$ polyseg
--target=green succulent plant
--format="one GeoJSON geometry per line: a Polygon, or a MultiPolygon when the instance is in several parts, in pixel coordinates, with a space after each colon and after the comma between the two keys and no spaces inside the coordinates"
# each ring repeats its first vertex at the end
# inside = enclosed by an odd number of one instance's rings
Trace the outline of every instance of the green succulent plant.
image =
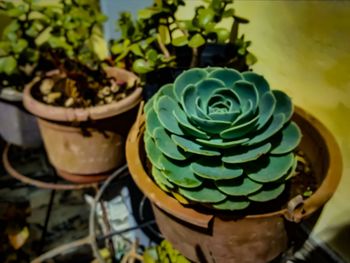
{"type": "Polygon", "coordinates": [[[241,210],[247,208],[252,202],[265,202],[276,199],[284,190],[287,181],[295,171],[296,161],[294,150],[299,144],[301,137],[300,129],[291,119],[293,112],[293,105],[290,98],[282,91],[270,89],[268,82],[262,76],[252,72],[240,73],[234,69],[224,68],[194,68],[184,72],[171,84],[164,85],[147,103],[144,108],[146,121],[144,140],[148,159],[152,165],[152,174],[155,181],[161,189],[174,195],[182,203],[196,203],[222,210],[241,210]]]}

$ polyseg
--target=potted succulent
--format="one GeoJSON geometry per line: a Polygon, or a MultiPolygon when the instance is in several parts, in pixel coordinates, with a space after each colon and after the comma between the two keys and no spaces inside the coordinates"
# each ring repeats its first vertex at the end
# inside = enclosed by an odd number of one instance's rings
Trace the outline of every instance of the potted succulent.
{"type": "Polygon", "coordinates": [[[49,159],[60,175],[69,180],[79,182],[90,182],[103,179],[111,171],[124,162],[123,146],[124,140],[136,116],[137,106],[141,99],[141,89],[138,85],[138,78],[131,72],[117,68],[99,56],[93,41],[100,33],[101,24],[107,19],[88,1],[84,0],[71,1],[63,0],[52,6],[40,6],[41,16],[35,18],[38,23],[42,20],[47,23],[47,27],[39,26],[42,35],[37,36],[36,41],[40,43],[39,56],[50,66],[36,76],[32,82],[25,87],[23,103],[27,110],[38,117],[39,125],[49,159]]]}
{"type": "Polygon", "coordinates": [[[241,71],[248,70],[250,66],[256,62],[256,57],[247,49],[252,42],[244,40],[244,35],[238,35],[239,24],[248,23],[246,19],[236,16],[232,7],[232,0],[217,0],[203,1],[203,5],[197,6],[193,18],[188,20],[180,19],[177,16],[178,7],[186,5],[184,0],[175,1],[161,0],[155,0],[153,5],[139,11],[137,20],[133,21],[131,15],[125,12],[121,14],[117,24],[122,38],[112,41],[111,46],[112,57],[116,62],[140,75],[148,87],[143,91],[151,93],[146,95],[147,99],[161,85],[171,82],[182,70],[197,66],[225,66],[234,68],[241,71]],[[227,30],[219,24],[226,19],[232,20],[231,30],[227,30]]]}
{"type": "Polygon", "coordinates": [[[194,68],[180,74],[173,83],[165,85],[148,101],[144,108],[144,114],[139,116],[129,135],[126,148],[128,165],[134,181],[151,202],[159,228],[165,237],[185,256],[191,260],[201,262],[267,262],[273,259],[286,249],[288,239],[285,226],[285,218],[295,223],[308,216],[323,205],[332,195],[340,179],[342,166],[339,148],[329,131],[312,116],[292,104],[291,99],[282,91],[270,89],[268,82],[261,76],[252,72],[240,73],[232,68],[194,68]],[[303,200],[302,193],[308,189],[299,189],[293,185],[306,175],[298,172],[296,167],[301,155],[312,168],[317,187],[309,198],[303,200]]]}

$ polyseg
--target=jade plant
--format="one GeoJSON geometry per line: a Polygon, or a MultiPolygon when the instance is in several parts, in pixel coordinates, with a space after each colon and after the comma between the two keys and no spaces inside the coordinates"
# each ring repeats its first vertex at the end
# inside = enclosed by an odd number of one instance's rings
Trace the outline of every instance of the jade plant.
{"type": "Polygon", "coordinates": [[[252,53],[247,50],[252,42],[244,40],[244,35],[238,35],[239,24],[248,23],[248,20],[236,16],[232,6],[233,0],[203,0],[203,4],[196,7],[194,15],[191,19],[178,19],[178,13],[179,7],[187,5],[184,0],[154,0],[153,5],[139,11],[137,20],[133,21],[130,13],[123,12],[117,22],[118,29],[121,33],[120,39],[113,40],[111,44],[111,53],[114,60],[127,68],[139,74],[144,74],[158,70],[165,67],[176,67],[179,63],[182,64],[188,60],[187,67],[194,67],[201,64],[200,57],[201,52],[206,45],[213,44],[230,45],[229,57],[223,61],[217,61],[216,66],[227,66],[246,70],[257,61],[252,53]],[[226,19],[232,20],[231,28],[227,29],[219,24],[226,19]],[[184,48],[187,49],[184,56],[184,48]],[[187,57],[188,50],[190,51],[187,57]]]}
{"type": "Polygon", "coordinates": [[[146,153],[151,165],[151,173],[155,181],[161,189],[171,194],[181,202],[187,204],[200,204],[207,207],[224,210],[242,210],[254,203],[268,202],[279,197],[285,189],[287,181],[293,175],[296,165],[295,150],[301,140],[301,133],[296,123],[292,121],[293,105],[290,97],[280,90],[271,90],[268,83],[263,76],[250,72],[241,73],[233,69],[209,67],[210,68],[193,68],[182,73],[173,83],[164,85],[145,105],[145,127],[144,140],[146,153]]]}
{"type": "Polygon", "coordinates": [[[103,104],[107,104],[124,98],[131,90],[133,84],[121,83],[108,77],[104,69],[109,63],[100,56],[93,41],[101,36],[101,28],[106,18],[93,4],[91,0],[60,0],[53,3],[44,4],[34,0],[22,0],[18,1],[0,0],[0,8],[1,12],[10,18],[10,24],[5,28],[0,45],[0,74],[1,78],[0,87],[10,87],[20,90],[36,76],[40,76],[42,85],[35,94],[36,98],[48,104],[69,107],[88,107],[103,104]],[[54,77],[46,76],[46,72],[56,69],[60,72],[54,77]]]}

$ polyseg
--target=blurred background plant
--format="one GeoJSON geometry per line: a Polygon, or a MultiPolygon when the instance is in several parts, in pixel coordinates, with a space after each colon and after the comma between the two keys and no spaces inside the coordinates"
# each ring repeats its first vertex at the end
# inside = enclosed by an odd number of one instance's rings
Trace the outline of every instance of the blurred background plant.
{"type": "Polygon", "coordinates": [[[117,28],[121,33],[120,38],[111,41],[110,48],[113,60],[120,65],[137,73],[142,75],[167,67],[182,67],[207,66],[201,57],[206,46],[211,45],[219,45],[222,50],[224,46],[228,47],[228,56],[223,61],[208,62],[217,66],[224,66],[233,67],[240,70],[246,70],[256,62],[256,58],[248,49],[252,42],[245,40],[244,35],[240,36],[238,32],[239,24],[244,24],[250,21],[236,16],[232,6],[233,0],[203,0],[203,5],[197,6],[193,17],[189,20],[177,19],[177,13],[180,7],[187,3],[183,0],[154,0],[153,5],[144,9],[139,10],[137,19],[133,20],[131,14],[127,12],[121,13],[117,22],[117,28]],[[219,24],[226,19],[232,19],[231,29],[229,30],[219,24]]]}
{"type": "MultiPolygon", "coordinates": [[[[101,103],[107,103],[99,91],[112,85],[103,68],[106,61],[100,56],[94,43],[98,38],[102,38],[101,26],[107,19],[99,10],[97,6],[92,4],[90,0],[62,0],[52,3],[43,3],[33,0],[23,0],[16,2],[5,0],[0,0],[0,10],[12,20],[4,30],[0,45],[0,66],[1,88],[8,87],[20,90],[37,75],[44,74],[53,69],[57,69],[71,80],[55,87],[48,85],[41,92],[42,101],[51,104],[58,104],[68,106],[85,107],[101,103]]],[[[118,87],[118,91],[125,91],[118,87]]]]}

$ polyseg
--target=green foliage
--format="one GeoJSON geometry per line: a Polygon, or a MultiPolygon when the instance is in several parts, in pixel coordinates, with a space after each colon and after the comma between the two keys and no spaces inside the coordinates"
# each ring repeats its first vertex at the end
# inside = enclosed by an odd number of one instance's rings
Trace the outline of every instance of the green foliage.
{"type": "Polygon", "coordinates": [[[0,11],[11,19],[10,24],[4,30],[0,44],[0,65],[1,87],[12,87],[22,90],[25,84],[32,80],[35,75],[57,68],[64,72],[79,71],[81,72],[99,70],[101,62],[94,50],[92,41],[92,37],[98,34],[101,26],[106,18],[86,0],[61,0],[54,4],[42,4],[34,0],[23,0],[14,2],[7,0],[0,1],[0,11]]]}
{"type": "Polygon", "coordinates": [[[121,14],[117,24],[118,29],[121,33],[120,39],[112,41],[110,49],[114,60],[121,65],[129,69],[133,69],[136,73],[145,74],[164,67],[176,67],[176,60],[181,55],[176,47],[186,47],[193,50],[193,55],[191,63],[192,67],[198,65],[198,54],[197,50],[210,43],[227,44],[232,45],[233,55],[229,58],[226,66],[234,67],[237,64],[243,64],[245,69],[256,62],[255,56],[247,50],[251,42],[244,40],[244,36],[238,37],[238,25],[249,21],[238,17],[234,15],[234,10],[231,6],[233,0],[203,0],[203,5],[196,7],[195,13],[192,19],[188,20],[181,20],[177,18],[178,7],[186,5],[184,0],[154,0],[153,5],[139,11],[137,20],[134,22],[130,14],[125,12],[121,14]],[[217,25],[225,19],[232,19],[232,29],[228,30],[217,25]],[[147,56],[150,50],[155,54],[151,57],[147,56]]]}
{"type": "Polygon", "coordinates": [[[271,90],[266,80],[261,76],[252,72],[239,72],[233,69],[210,67],[206,69],[194,68],[184,72],[173,83],[164,86],[145,104],[146,128],[144,137],[146,153],[152,165],[152,174],[157,184],[165,191],[184,198],[190,203],[196,203],[222,210],[239,210],[247,208],[252,202],[265,202],[275,199],[284,191],[286,182],[294,172],[296,161],[294,150],[299,144],[301,137],[300,129],[291,119],[293,112],[293,106],[290,98],[280,90],[271,90]]]}
{"type": "Polygon", "coordinates": [[[189,263],[189,261],[176,250],[172,247],[172,246],[167,240],[163,240],[160,245],[158,245],[154,247],[149,248],[145,251],[143,255],[143,259],[145,263],[189,263]]]}

